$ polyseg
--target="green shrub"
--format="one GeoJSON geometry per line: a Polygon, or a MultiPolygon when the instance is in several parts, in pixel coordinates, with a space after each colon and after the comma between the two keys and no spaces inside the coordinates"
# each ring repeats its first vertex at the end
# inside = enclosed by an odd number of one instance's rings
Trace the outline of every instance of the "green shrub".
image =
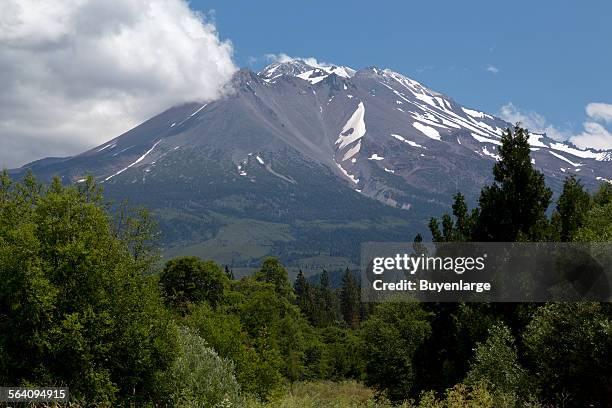
{"type": "Polygon", "coordinates": [[[221,357],[199,336],[193,330],[186,328],[180,328],[179,343],[180,351],[172,366],[163,376],[164,388],[170,397],[171,402],[176,406],[185,407],[208,407],[231,406],[239,402],[240,387],[234,375],[234,364],[229,360],[221,357]]]}

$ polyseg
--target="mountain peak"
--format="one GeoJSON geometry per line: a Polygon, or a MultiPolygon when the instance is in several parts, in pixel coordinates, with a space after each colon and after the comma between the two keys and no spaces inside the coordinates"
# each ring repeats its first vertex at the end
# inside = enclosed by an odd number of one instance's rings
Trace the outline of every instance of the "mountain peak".
{"type": "Polygon", "coordinates": [[[349,67],[320,62],[313,58],[308,58],[304,59],[287,59],[278,61],[271,64],[258,73],[258,75],[268,81],[272,81],[277,78],[284,76],[295,76],[314,84],[319,82],[333,74],[346,78],[352,77],[356,71],[349,67]]]}

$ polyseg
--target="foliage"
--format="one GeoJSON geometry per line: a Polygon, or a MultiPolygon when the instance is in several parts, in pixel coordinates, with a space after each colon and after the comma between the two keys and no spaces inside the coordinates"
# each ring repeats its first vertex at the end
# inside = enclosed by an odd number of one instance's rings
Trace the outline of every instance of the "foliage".
{"type": "Polygon", "coordinates": [[[572,236],[572,240],[584,242],[601,242],[612,241],[612,185],[605,183],[600,188],[593,196],[591,200],[592,204],[590,208],[585,214],[580,224],[575,232],[572,236]]]}
{"type": "Polygon", "coordinates": [[[178,355],[169,370],[162,377],[162,387],[165,395],[169,396],[170,401],[176,406],[187,407],[217,407],[230,404],[235,404],[239,402],[240,387],[234,375],[234,365],[231,360],[219,356],[198,334],[187,328],[180,328],[179,349],[178,355]]]}
{"type": "Polygon", "coordinates": [[[183,311],[187,309],[191,304],[205,301],[209,302],[213,306],[219,303],[222,299],[224,291],[228,283],[227,277],[222,269],[212,261],[203,261],[196,257],[180,257],[168,261],[161,273],[159,280],[163,295],[167,302],[177,309],[183,311]]]}
{"type": "Polygon", "coordinates": [[[475,241],[511,242],[519,240],[542,240],[545,236],[548,223],[546,213],[553,193],[545,184],[543,174],[533,168],[530,157],[529,132],[517,125],[512,132],[509,128],[502,137],[499,150],[500,160],[496,162],[493,169],[494,183],[483,188],[479,200],[479,209],[473,236],[475,241]]]}
{"type": "Polygon", "coordinates": [[[264,260],[260,269],[254,276],[257,281],[269,283],[273,284],[275,290],[277,294],[291,300],[294,295],[291,285],[288,278],[288,274],[285,268],[280,263],[278,259],[271,257],[264,260]]]}
{"type": "Polygon", "coordinates": [[[342,285],[340,291],[340,306],[342,317],[347,325],[354,328],[358,326],[360,318],[360,289],[356,280],[352,272],[347,267],[342,279],[342,285]]]}
{"type": "Polygon", "coordinates": [[[553,303],[545,305],[538,310],[524,334],[524,341],[544,400],[555,404],[567,406],[610,406],[612,402],[610,376],[612,372],[612,314],[609,304],[586,303],[553,303]]]}
{"type": "Polygon", "coordinates": [[[563,242],[571,241],[578,229],[582,227],[591,205],[591,198],[588,193],[584,189],[579,179],[573,175],[565,180],[562,193],[557,202],[556,210],[552,217],[552,222],[558,236],[556,238],[563,242]]]}
{"type": "Polygon", "coordinates": [[[430,320],[431,315],[423,310],[420,305],[413,303],[381,303],[376,305],[372,314],[363,324],[360,330],[360,335],[363,340],[363,357],[365,361],[364,375],[366,384],[385,392],[391,400],[401,400],[410,395],[415,379],[415,370],[413,358],[416,352],[428,338],[431,332],[430,320]]]}
{"type": "Polygon", "coordinates": [[[489,331],[489,336],[485,342],[477,344],[473,361],[465,381],[467,385],[476,386],[480,383],[486,384],[490,390],[496,407],[514,407],[522,394],[526,391],[527,383],[526,371],[519,364],[514,338],[508,327],[503,324],[498,324],[491,327],[489,331]]]}
{"type": "Polygon", "coordinates": [[[0,185],[0,342],[1,361],[0,382],[4,384],[69,384],[73,398],[99,402],[147,399],[154,395],[158,374],[170,365],[176,349],[174,325],[163,306],[156,288],[151,280],[143,276],[153,254],[148,252],[141,238],[153,235],[144,232],[138,218],[123,219],[117,222],[109,216],[100,191],[91,178],[79,187],[63,187],[58,178],[49,186],[40,186],[30,174],[21,182],[12,182],[4,172],[0,185]],[[138,237],[126,232],[125,228],[142,231],[138,237]]]}

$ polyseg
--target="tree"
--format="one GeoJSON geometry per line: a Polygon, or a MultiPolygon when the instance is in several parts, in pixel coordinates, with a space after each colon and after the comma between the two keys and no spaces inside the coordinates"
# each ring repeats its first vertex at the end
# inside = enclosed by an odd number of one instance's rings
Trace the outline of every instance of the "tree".
{"type": "Polygon", "coordinates": [[[513,242],[520,240],[541,240],[546,238],[548,222],[546,215],[546,211],[549,206],[553,191],[546,187],[543,174],[533,168],[530,157],[529,133],[517,124],[512,132],[509,128],[501,139],[501,145],[499,149],[500,159],[493,167],[494,183],[483,188],[479,200],[479,210],[476,217],[474,236],[474,241],[513,242]]]}
{"type": "Polygon", "coordinates": [[[222,300],[224,291],[228,284],[228,280],[225,274],[217,264],[212,261],[204,261],[196,257],[180,257],[168,261],[160,275],[160,284],[166,301],[174,307],[184,312],[189,308],[190,304],[206,301],[215,306],[222,300]]]}
{"type": "Polygon", "coordinates": [[[100,190],[91,177],[79,186],[64,187],[57,178],[48,186],[39,185],[30,173],[20,182],[12,182],[5,171],[0,178],[0,378],[0,384],[69,384],[73,400],[112,405],[119,402],[148,400],[155,395],[160,374],[171,364],[176,350],[176,328],[163,307],[157,288],[145,274],[154,256],[143,238],[155,235],[145,230],[151,226],[138,218],[115,219],[109,215],[100,190]]]}
{"type": "Polygon", "coordinates": [[[414,358],[415,352],[424,344],[431,332],[429,320],[431,315],[423,310],[417,303],[379,303],[369,318],[362,325],[359,332],[363,345],[363,354],[365,361],[365,383],[386,393],[391,400],[398,401],[407,399],[413,389],[416,374],[414,358]]]}
{"type": "Polygon", "coordinates": [[[593,205],[586,213],[582,219],[581,225],[575,232],[572,237],[574,241],[585,242],[603,242],[612,241],[612,186],[606,183],[595,193],[592,199],[593,205]]]}
{"type": "Polygon", "coordinates": [[[337,319],[337,300],[333,291],[332,292],[328,271],[323,270],[320,277],[320,283],[317,289],[316,302],[316,326],[321,327],[325,327],[334,324],[337,319]]]}
{"type": "Polygon", "coordinates": [[[165,374],[162,380],[164,393],[175,406],[185,406],[216,407],[225,404],[231,406],[240,402],[240,387],[234,375],[234,365],[231,360],[219,356],[195,331],[188,328],[181,328],[179,338],[179,353],[169,370],[165,374]]]}
{"type": "Polygon", "coordinates": [[[455,220],[447,213],[442,216],[442,231],[440,231],[440,222],[435,218],[430,218],[429,227],[434,242],[463,242],[470,239],[473,232],[474,225],[477,214],[474,210],[473,214],[468,213],[467,205],[465,201],[465,197],[459,192],[453,196],[454,201],[452,207],[453,216],[455,220]]]}
{"type": "Polygon", "coordinates": [[[224,270],[225,274],[229,280],[234,280],[235,278],[233,271],[228,265],[225,265],[224,270]]]}
{"type": "Polygon", "coordinates": [[[583,224],[591,205],[591,199],[588,193],[584,189],[579,179],[573,175],[565,180],[562,193],[557,202],[556,212],[553,215],[553,225],[560,241],[565,242],[571,241],[574,235],[583,224]]]}
{"type": "Polygon", "coordinates": [[[257,281],[271,283],[273,284],[276,292],[280,295],[288,299],[292,299],[294,295],[291,285],[289,281],[288,274],[286,270],[279,261],[277,258],[269,257],[264,260],[259,271],[255,272],[255,278],[257,281]]]}
{"type": "Polygon", "coordinates": [[[477,386],[481,383],[485,383],[491,391],[497,407],[514,407],[519,402],[521,395],[526,396],[525,389],[528,384],[526,370],[519,365],[515,341],[508,327],[501,323],[491,327],[486,341],[477,344],[473,361],[464,383],[473,386],[477,386]]]}
{"type": "Polygon", "coordinates": [[[314,291],[312,287],[306,279],[303,274],[302,270],[300,269],[296,278],[294,285],[294,290],[296,297],[296,303],[306,318],[311,322],[315,322],[315,304],[314,291]]]}
{"type": "Polygon", "coordinates": [[[611,307],[607,304],[583,302],[581,303],[550,303],[538,309],[533,319],[529,324],[523,336],[530,363],[533,367],[544,401],[556,406],[612,406],[612,318],[611,307]]]}
{"type": "Polygon", "coordinates": [[[341,313],[346,324],[353,328],[358,326],[360,318],[360,289],[356,280],[352,272],[347,267],[342,279],[342,285],[340,291],[340,307],[341,313]]]}

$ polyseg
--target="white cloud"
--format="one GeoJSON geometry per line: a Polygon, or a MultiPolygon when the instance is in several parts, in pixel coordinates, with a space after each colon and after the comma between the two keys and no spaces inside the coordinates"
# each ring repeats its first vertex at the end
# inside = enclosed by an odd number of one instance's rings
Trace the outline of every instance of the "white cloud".
{"type": "Polygon", "coordinates": [[[0,16],[0,113],[0,166],[13,167],[41,157],[74,154],[116,136],[166,108],[182,102],[210,100],[221,96],[224,86],[236,69],[232,59],[232,43],[220,40],[214,24],[205,20],[204,16],[191,10],[185,0],[3,0],[0,16]]]}
{"type": "Polygon", "coordinates": [[[513,124],[519,122],[526,128],[531,131],[537,133],[545,133],[553,139],[561,141],[567,139],[570,135],[565,131],[563,131],[547,123],[545,117],[535,112],[524,112],[520,110],[510,102],[500,108],[499,116],[503,119],[513,124]]]}
{"type": "Polygon", "coordinates": [[[273,62],[285,63],[295,61],[297,60],[305,62],[308,65],[318,68],[326,68],[334,64],[331,64],[326,62],[320,61],[313,57],[293,57],[283,53],[278,54],[266,54],[265,57],[268,61],[273,62]]]}
{"type": "Polygon", "coordinates": [[[608,149],[612,149],[612,134],[605,127],[598,123],[594,122],[584,122],[584,131],[581,133],[570,137],[569,140],[577,146],[583,148],[608,149]]]}
{"type": "Polygon", "coordinates": [[[496,66],[492,65],[488,65],[486,68],[486,71],[492,73],[492,74],[496,74],[500,71],[499,70],[496,66]]]}
{"type": "Polygon", "coordinates": [[[602,103],[589,103],[586,107],[586,111],[588,116],[596,120],[601,120],[611,124],[612,120],[612,104],[602,103]]]}
{"type": "Polygon", "coordinates": [[[541,133],[545,133],[553,139],[563,141],[567,140],[581,148],[608,149],[612,149],[612,133],[601,124],[596,122],[598,120],[608,123],[612,122],[612,105],[603,103],[589,103],[586,108],[588,118],[583,124],[583,132],[575,134],[567,130],[561,130],[550,124],[546,120],[543,116],[535,112],[523,112],[516,108],[511,102],[502,107],[499,114],[502,119],[512,123],[521,122],[523,126],[534,132],[541,133]]]}

